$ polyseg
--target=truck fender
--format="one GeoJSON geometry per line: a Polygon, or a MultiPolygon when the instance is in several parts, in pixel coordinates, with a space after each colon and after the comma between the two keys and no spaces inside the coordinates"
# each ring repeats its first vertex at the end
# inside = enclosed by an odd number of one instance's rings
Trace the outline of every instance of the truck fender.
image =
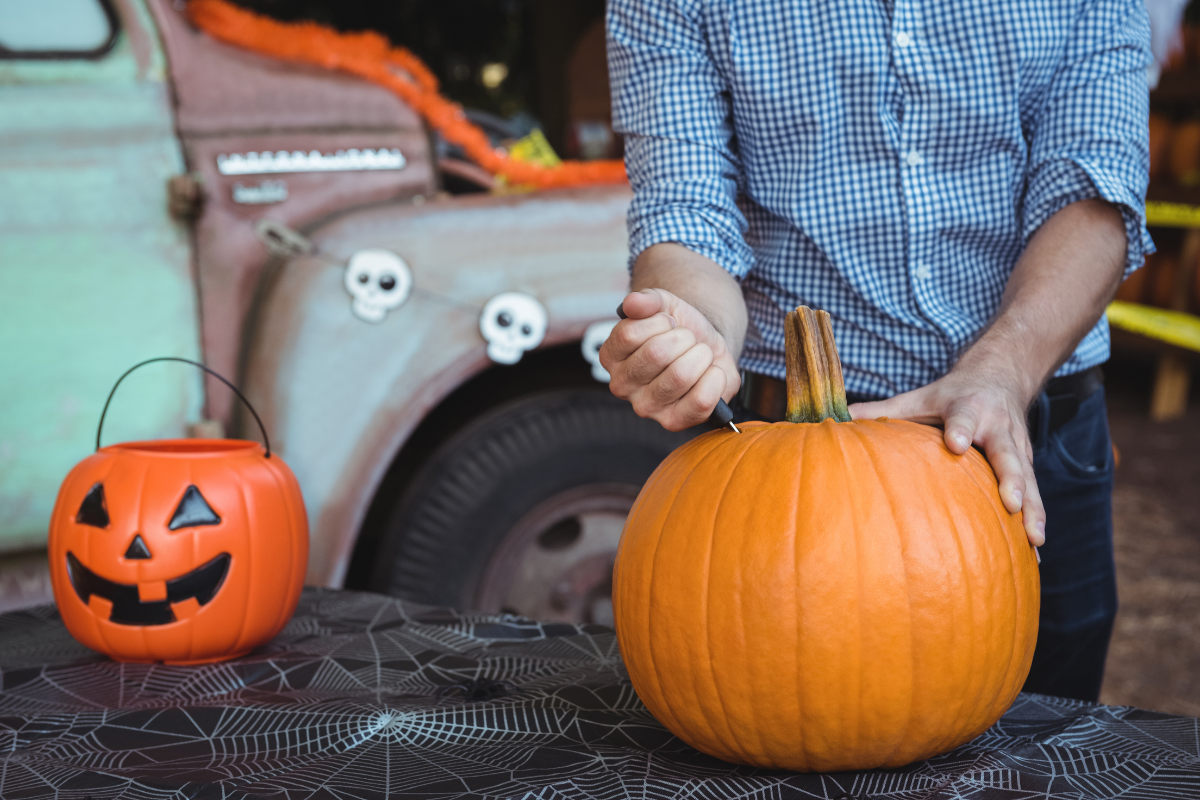
{"type": "Polygon", "coordinates": [[[311,551],[307,582],[333,588],[343,584],[357,535],[380,481],[403,444],[424,417],[466,380],[494,366],[480,331],[479,313],[490,298],[505,291],[523,292],[539,300],[549,314],[543,348],[580,340],[590,323],[613,317],[628,285],[625,215],[630,196],[627,188],[609,187],[519,195],[446,198],[421,205],[387,204],[357,211],[306,231],[318,252],[277,264],[261,285],[242,362],[242,384],[269,429],[273,445],[300,480],[310,521],[311,551]],[[399,255],[411,270],[413,282],[409,298],[376,324],[354,316],[344,282],[345,265],[354,252],[377,247],[399,255]]]}

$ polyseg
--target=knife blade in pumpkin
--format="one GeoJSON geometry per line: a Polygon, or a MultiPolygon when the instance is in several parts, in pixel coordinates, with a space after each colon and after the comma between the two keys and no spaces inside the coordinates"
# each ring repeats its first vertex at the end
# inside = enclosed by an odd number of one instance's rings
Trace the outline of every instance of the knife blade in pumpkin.
{"type": "MultiPolygon", "coordinates": [[[[718,399],[717,405],[708,418],[707,422],[715,427],[720,428],[729,427],[734,433],[740,433],[740,431],[733,421],[733,413],[731,409],[724,399],[718,399]]],[[[623,302],[617,306],[616,313],[620,319],[626,319],[628,318],[623,309],[623,302]]]]}

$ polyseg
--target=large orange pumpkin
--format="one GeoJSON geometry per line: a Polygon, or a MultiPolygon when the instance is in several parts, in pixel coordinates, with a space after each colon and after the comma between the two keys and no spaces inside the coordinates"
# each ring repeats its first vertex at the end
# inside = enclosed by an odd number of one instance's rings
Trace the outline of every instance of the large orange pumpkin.
{"type": "Polygon", "coordinates": [[[899,766],[952,749],[988,729],[1012,703],[1029,671],[1037,629],[1040,590],[1036,558],[1017,516],[1003,508],[992,469],[977,451],[955,456],[945,447],[939,430],[905,421],[848,421],[841,371],[826,314],[800,308],[788,316],[789,418],[802,422],[746,423],[739,433],[721,429],[696,438],[669,456],[647,482],[628,517],[615,566],[613,599],[618,640],[633,686],[650,711],[677,736],[700,750],[731,762],[803,771],[837,771],[899,766]]]}
{"type": "MultiPolygon", "coordinates": [[[[100,448],[98,431],[96,452],[73,467],[61,486],[51,520],[48,548],[51,578],[56,603],[67,629],[83,644],[121,661],[199,663],[237,657],[272,638],[291,618],[302,590],[308,555],[307,517],[297,480],[281,459],[256,442],[224,439],[195,439],[131,442],[100,448]]],[[[154,361],[182,361],[196,365],[238,390],[205,366],[176,357],[145,361],[127,372],[154,361]]]]}

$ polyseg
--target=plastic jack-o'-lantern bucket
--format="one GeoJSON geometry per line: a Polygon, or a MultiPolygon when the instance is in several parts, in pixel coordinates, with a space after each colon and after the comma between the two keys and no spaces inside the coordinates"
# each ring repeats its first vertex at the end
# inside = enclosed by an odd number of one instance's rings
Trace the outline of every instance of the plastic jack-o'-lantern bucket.
{"type": "Polygon", "coordinates": [[[237,657],[268,641],[288,622],[298,602],[307,566],[308,528],[301,492],[293,473],[271,449],[262,421],[238,389],[209,368],[186,359],[167,357],[142,362],[121,375],[104,406],[97,432],[96,452],[74,467],[60,487],[49,530],[49,563],[56,605],[68,630],[81,643],[123,662],[203,663],[237,657]],[[265,443],[225,439],[187,439],[132,442],[100,447],[100,435],[108,406],[122,380],[140,366],[159,361],[182,361],[199,367],[228,385],[248,407],[258,423],[265,443]]]}

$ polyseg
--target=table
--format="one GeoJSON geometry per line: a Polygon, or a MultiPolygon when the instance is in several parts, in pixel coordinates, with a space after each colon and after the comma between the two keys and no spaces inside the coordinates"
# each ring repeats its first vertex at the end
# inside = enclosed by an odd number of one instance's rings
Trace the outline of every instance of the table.
{"type": "Polygon", "coordinates": [[[1023,694],[995,727],[949,754],[898,770],[818,775],[765,771],[731,765],[695,752],[661,727],[639,702],[628,680],[612,630],[601,626],[539,623],[516,617],[458,613],[371,594],[307,589],[292,621],[277,639],[243,659],[199,667],[118,664],[85,649],[69,636],[51,605],[4,614],[0,624],[0,798],[104,799],[209,798],[593,798],[890,798],[894,800],[1066,798],[1200,798],[1200,719],[1023,694]]]}

